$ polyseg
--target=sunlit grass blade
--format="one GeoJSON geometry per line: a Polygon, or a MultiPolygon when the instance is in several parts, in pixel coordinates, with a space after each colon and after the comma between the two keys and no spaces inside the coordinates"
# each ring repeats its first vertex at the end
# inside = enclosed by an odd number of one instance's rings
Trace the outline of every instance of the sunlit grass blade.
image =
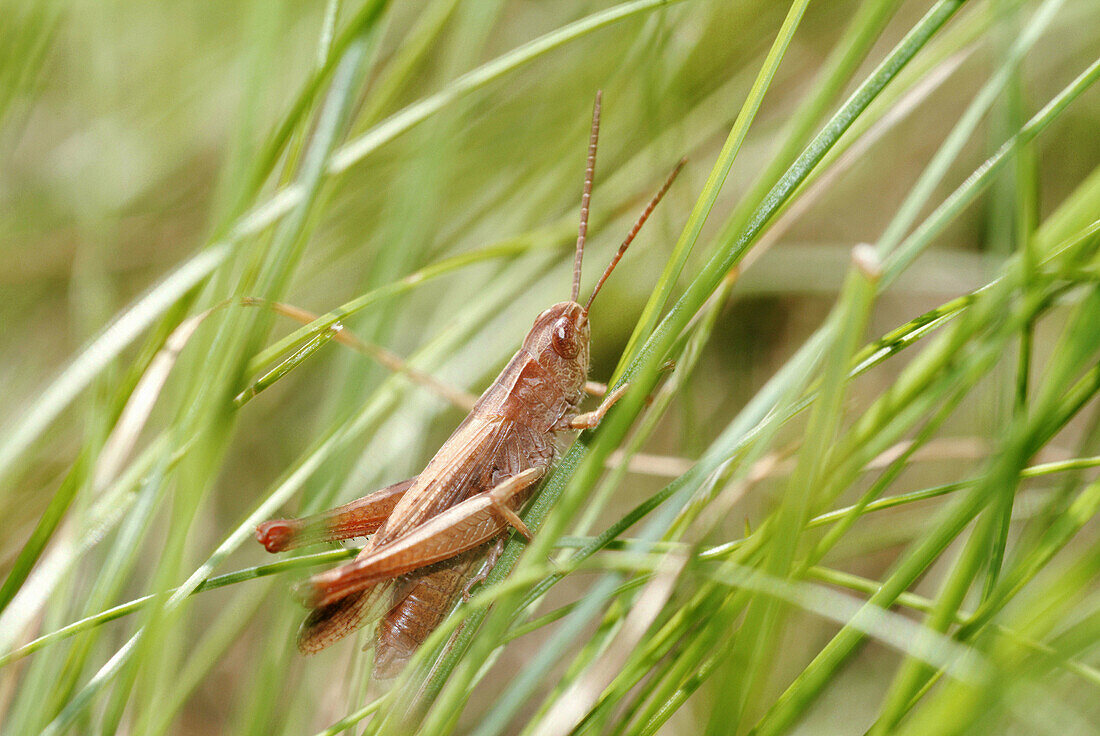
{"type": "Polygon", "coordinates": [[[299,348],[272,369],[255,380],[244,390],[233,399],[235,406],[240,407],[289,373],[308,359],[330,341],[335,338],[342,329],[342,325],[336,323],[308,340],[299,348]]]}
{"type": "MultiPolygon", "coordinates": [[[[759,108],[802,18],[807,3],[796,0],[791,5],[780,29],[744,101],[714,165],[674,248],[671,256],[657,282],[657,286],[641,315],[625,351],[619,370],[635,357],[641,344],[651,333],[666,305],[688,258],[696,243],[753,122],[759,108]]],[[[613,384],[621,376],[617,375],[612,378],[613,384]]]]}

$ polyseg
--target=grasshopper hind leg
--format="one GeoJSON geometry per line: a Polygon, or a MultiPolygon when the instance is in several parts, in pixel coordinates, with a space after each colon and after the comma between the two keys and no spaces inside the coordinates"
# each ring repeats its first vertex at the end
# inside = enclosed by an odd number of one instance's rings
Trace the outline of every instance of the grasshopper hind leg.
{"type": "Polygon", "coordinates": [[[379,490],[336,508],[299,519],[275,519],[263,522],[257,527],[256,538],[268,551],[274,553],[322,542],[332,542],[372,534],[383,524],[405,493],[416,481],[415,477],[379,490]]]}

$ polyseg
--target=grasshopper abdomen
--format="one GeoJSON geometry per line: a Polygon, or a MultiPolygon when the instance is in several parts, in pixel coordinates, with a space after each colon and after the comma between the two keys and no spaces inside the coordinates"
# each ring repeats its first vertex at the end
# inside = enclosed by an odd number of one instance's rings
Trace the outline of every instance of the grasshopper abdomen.
{"type": "Polygon", "coordinates": [[[398,582],[393,595],[393,605],[379,622],[375,644],[374,675],[375,679],[389,679],[398,675],[410,657],[447,614],[457,592],[461,590],[474,563],[473,553],[467,553],[432,566],[425,571],[398,582]]]}

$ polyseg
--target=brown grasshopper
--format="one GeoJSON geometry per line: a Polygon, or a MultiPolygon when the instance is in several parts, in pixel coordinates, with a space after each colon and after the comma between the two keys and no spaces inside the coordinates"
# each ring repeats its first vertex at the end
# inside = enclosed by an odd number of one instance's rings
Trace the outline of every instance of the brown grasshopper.
{"type": "Polygon", "coordinates": [[[585,391],[589,360],[589,309],[598,292],[685,162],[681,161],[635,223],[583,307],[578,299],[599,128],[601,95],[596,93],[575,256],[571,299],[551,306],[537,317],[522,346],[419,475],[375,492],[343,506],[302,519],[268,521],[257,527],[257,538],[271,553],[320,542],[372,535],[354,561],[311,577],[297,589],[306,604],[313,609],[299,630],[298,647],[304,653],[314,653],[362,626],[391,581],[396,581],[389,606],[376,631],[374,675],[382,680],[396,675],[415,650],[441,621],[461,589],[465,594],[486,576],[499,557],[510,526],[530,540],[530,532],[517,513],[555,460],[557,435],[596,426],[626,388],[625,384],[606,396],[596,411],[577,413],[585,391]],[[494,539],[481,573],[468,580],[473,565],[494,539]]]}

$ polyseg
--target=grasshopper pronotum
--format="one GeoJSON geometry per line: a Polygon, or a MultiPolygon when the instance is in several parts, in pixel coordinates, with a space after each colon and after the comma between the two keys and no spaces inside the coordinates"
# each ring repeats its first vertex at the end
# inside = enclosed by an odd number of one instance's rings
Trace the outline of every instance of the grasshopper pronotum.
{"type": "Polygon", "coordinates": [[[379,623],[376,636],[374,673],[377,678],[393,677],[446,614],[458,592],[480,581],[496,561],[510,526],[530,539],[530,532],[517,513],[555,460],[557,435],[596,426],[625,389],[625,385],[605,396],[597,410],[579,414],[589,366],[589,309],[607,278],[684,164],[680,162],[637,220],[583,306],[578,302],[581,272],[600,121],[601,95],[597,92],[589,142],[570,300],[550,306],[537,317],[522,346],[476,403],[472,410],[419,475],[375,492],[343,506],[304,519],[267,521],[257,528],[257,538],[272,553],[312,543],[372,535],[354,561],[310,578],[298,590],[312,609],[299,631],[298,646],[305,653],[314,653],[362,626],[393,580],[391,604],[379,623]],[[479,575],[469,580],[471,568],[488,547],[488,559],[479,575]]]}

